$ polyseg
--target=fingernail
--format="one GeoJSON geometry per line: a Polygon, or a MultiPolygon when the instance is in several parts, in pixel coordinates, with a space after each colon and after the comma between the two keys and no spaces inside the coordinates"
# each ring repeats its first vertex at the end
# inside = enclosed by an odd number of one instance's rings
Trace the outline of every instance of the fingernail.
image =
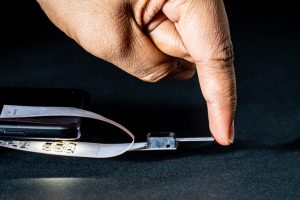
{"type": "Polygon", "coordinates": [[[231,126],[229,138],[230,145],[231,144],[234,142],[235,132],[235,128],[234,121],[233,119],[231,126]]]}

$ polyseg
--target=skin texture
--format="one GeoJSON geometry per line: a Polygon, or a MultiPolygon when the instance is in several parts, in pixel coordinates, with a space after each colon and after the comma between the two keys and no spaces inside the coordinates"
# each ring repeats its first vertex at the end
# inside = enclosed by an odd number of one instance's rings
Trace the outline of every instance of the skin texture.
{"type": "Polygon", "coordinates": [[[233,53],[227,16],[222,0],[75,0],[38,0],[41,7],[53,23],[86,50],[95,56],[110,62],[126,72],[144,81],[156,82],[169,77],[174,77],[180,79],[186,79],[192,77],[197,69],[199,80],[202,92],[208,106],[209,124],[211,132],[218,143],[222,145],[230,145],[234,139],[234,125],[233,121],[236,108],[236,87],[233,63],[233,53]]]}

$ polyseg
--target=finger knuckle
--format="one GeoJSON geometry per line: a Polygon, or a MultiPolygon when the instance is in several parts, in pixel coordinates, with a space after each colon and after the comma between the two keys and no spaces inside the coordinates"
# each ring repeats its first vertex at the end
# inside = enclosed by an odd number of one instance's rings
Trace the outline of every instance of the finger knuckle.
{"type": "Polygon", "coordinates": [[[201,66],[205,66],[209,68],[213,69],[214,72],[219,72],[223,74],[225,73],[226,74],[231,77],[234,73],[234,57],[233,48],[231,47],[228,47],[224,48],[213,56],[210,56],[207,58],[196,61],[196,65],[197,64],[201,66]]]}

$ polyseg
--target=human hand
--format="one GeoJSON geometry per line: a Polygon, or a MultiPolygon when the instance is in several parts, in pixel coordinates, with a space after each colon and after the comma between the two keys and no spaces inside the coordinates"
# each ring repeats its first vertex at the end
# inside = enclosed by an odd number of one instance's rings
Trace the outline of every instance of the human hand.
{"type": "Polygon", "coordinates": [[[66,0],[37,0],[42,8],[53,23],[90,53],[112,63],[128,73],[145,81],[155,82],[168,77],[183,79],[189,78],[197,71],[202,92],[208,107],[209,124],[211,132],[217,142],[223,145],[228,145],[233,142],[234,134],[234,126],[233,122],[236,105],[236,95],[235,76],[233,64],[233,54],[228,22],[224,5],[222,0],[78,0],[74,1],[66,0]]]}

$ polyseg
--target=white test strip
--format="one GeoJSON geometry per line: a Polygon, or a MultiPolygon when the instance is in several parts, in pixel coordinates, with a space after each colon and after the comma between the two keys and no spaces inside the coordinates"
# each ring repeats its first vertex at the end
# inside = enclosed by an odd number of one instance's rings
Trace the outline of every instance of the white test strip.
{"type": "Polygon", "coordinates": [[[176,138],[176,141],[179,142],[207,142],[214,141],[214,138],[212,137],[198,137],[194,138],[176,138]]]}
{"type": "MultiPolygon", "coordinates": [[[[72,107],[48,107],[26,106],[8,105],[4,105],[1,113],[0,118],[20,118],[43,117],[75,117],[88,118],[103,121],[117,127],[125,132],[130,137],[132,141],[129,143],[107,144],[101,143],[95,143],[72,141],[61,141],[57,142],[49,141],[12,141],[0,140],[0,146],[3,147],[25,151],[55,155],[79,157],[100,158],[106,158],[118,156],[128,151],[155,150],[159,150],[161,149],[149,149],[146,142],[135,143],[135,136],[126,128],[120,124],[114,121],[92,112],[72,107]]],[[[197,138],[176,138],[176,142],[196,142],[213,141],[213,137],[201,137],[197,138]]],[[[167,148],[162,150],[176,150],[167,148]]]]}

